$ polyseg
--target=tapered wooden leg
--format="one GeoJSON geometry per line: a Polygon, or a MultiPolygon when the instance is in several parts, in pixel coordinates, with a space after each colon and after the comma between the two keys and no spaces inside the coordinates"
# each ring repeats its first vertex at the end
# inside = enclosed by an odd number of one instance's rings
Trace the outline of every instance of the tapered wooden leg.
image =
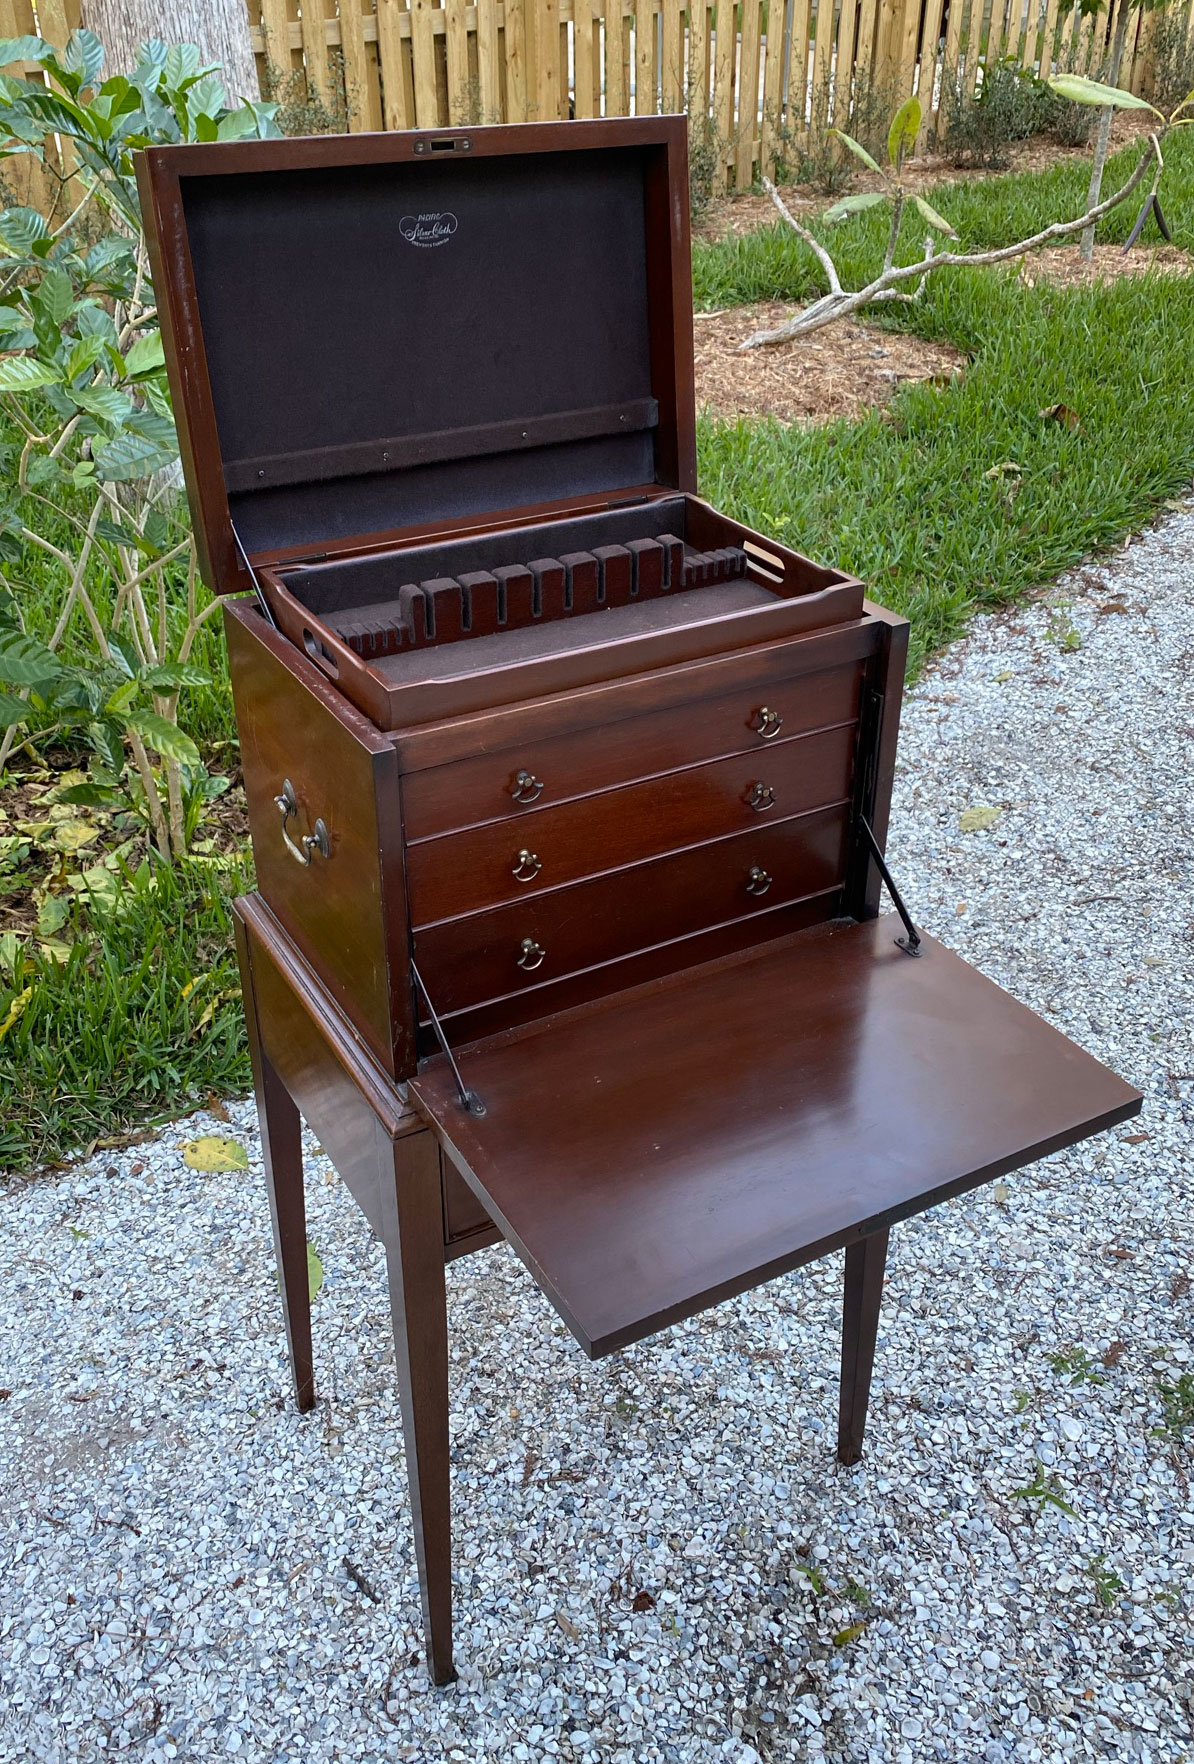
{"type": "Polygon", "coordinates": [[[262,1047],[253,986],[251,954],[240,918],[235,919],[251,1062],[262,1140],[263,1160],[270,1208],[275,1255],[283,1303],[287,1341],[298,1409],[308,1411],[315,1402],[300,1114],[262,1047]]]}
{"type": "Polygon", "coordinates": [[[438,1148],[432,1133],[422,1132],[393,1140],[378,1126],[383,1228],[412,1516],[429,1672],[437,1686],[455,1679],[452,1652],[452,1588],[448,1401],[448,1356],[442,1199],[438,1148]]]}
{"type": "Polygon", "coordinates": [[[847,1466],[856,1463],[861,1456],[875,1350],[889,1234],[887,1230],[879,1230],[864,1237],[846,1248],[838,1441],[838,1460],[847,1466]]]}

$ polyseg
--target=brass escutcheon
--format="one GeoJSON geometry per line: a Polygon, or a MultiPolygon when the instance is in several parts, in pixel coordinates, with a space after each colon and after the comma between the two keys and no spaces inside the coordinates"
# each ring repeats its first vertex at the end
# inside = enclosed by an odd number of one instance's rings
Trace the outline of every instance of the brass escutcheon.
{"type": "Polygon", "coordinates": [[[525,769],[519,769],[510,788],[514,800],[520,803],[530,803],[536,801],[544,789],[544,782],[525,769]]]}
{"type": "Polygon", "coordinates": [[[545,958],[546,952],[545,948],[532,938],[528,937],[522,940],[520,947],[520,953],[517,959],[517,965],[527,971],[533,971],[541,965],[545,958]]]}
{"type": "Polygon", "coordinates": [[[512,871],[514,878],[520,882],[528,882],[534,879],[539,873],[542,867],[541,861],[537,854],[524,848],[518,852],[512,871]]]}

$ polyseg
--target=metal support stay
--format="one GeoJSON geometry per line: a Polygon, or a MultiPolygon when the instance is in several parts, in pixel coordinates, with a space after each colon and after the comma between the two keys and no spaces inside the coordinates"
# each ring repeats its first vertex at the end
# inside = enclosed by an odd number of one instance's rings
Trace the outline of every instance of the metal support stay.
{"type": "Polygon", "coordinates": [[[458,1089],[461,1105],[466,1112],[476,1117],[484,1116],[487,1111],[480,1097],[466,1086],[426,987],[412,959],[411,973],[425,1001],[435,1035],[448,1061],[458,1089]]]}
{"type": "Polygon", "coordinates": [[[885,860],[884,855],[866,817],[860,814],[858,820],[865,834],[871,851],[889,895],[905,928],[906,936],[895,940],[897,945],[910,956],[916,957],[921,954],[921,938],[908,912],[885,860]]]}
{"type": "Polygon", "coordinates": [[[234,523],[230,521],[229,525],[238,551],[250,578],[260,608],[268,623],[276,630],[278,629],[277,621],[269,604],[257,575],[234,523]]]}

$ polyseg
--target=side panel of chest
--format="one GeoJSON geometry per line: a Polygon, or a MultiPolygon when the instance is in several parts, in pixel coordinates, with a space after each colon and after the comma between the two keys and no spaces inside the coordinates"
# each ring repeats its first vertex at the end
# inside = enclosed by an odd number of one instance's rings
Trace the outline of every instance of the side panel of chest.
{"type": "Polygon", "coordinates": [[[397,1077],[414,1070],[414,1046],[398,767],[393,747],[284,639],[269,631],[258,616],[233,603],[226,610],[226,625],[245,786],[259,890],[374,1055],[397,1077]],[[327,855],[303,845],[320,820],[327,829],[327,855]],[[296,812],[285,818],[277,800],[291,782],[296,812]],[[292,846],[310,862],[301,863],[292,846]]]}

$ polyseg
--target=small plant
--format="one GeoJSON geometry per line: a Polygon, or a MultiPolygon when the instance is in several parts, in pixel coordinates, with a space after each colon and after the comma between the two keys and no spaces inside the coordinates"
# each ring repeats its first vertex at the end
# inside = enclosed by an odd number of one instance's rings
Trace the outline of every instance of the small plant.
{"type": "Polygon", "coordinates": [[[1075,1386],[1083,1384],[1101,1385],[1106,1383],[1106,1379],[1099,1365],[1084,1349],[1075,1347],[1046,1355],[1049,1365],[1057,1376],[1068,1378],[1070,1384],[1075,1386]]]}
{"type": "Polygon", "coordinates": [[[690,214],[694,225],[703,220],[711,208],[718,186],[718,178],[728,159],[729,145],[720,134],[712,117],[706,112],[690,107],[688,145],[689,160],[690,214]]]}
{"type": "Polygon", "coordinates": [[[1157,1382],[1157,1392],[1161,1402],[1163,1415],[1162,1425],[1154,1431],[1176,1440],[1184,1441],[1188,1429],[1194,1428],[1194,1373],[1184,1371],[1173,1383],[1160,1378],[1157,1382]]]}
{"type": "Polygon", "coordinates": [[[793,1571],[805,1577],[814,1596],[819,1597],[824,1595],[827,1585],[825,1573],[821,1567],[813,1563],[795,1562],[793,1566],[793,1571]]]}
{"type": "Polygon", "coordinates": [[[268,52],[272,47],[267,38],[267,59],[259,79],[263,99],[275,105],[274,123],[281,134],[291,136],[347,132],[348,115],[342,51],[335,49],[328,52],[329,91],[327,103],[309,87],[305,73],[301,67],[285,72],[276,64],[268,52]]]}
{"type": "Polygon", "coordinates": [[[1010,56],[985,63],[981,71],[981,79],[976,92],[972,70],[969,78],[959,69],[948,70],[943,78],[941,114],[944,124],[944,154],[953,165],[963,168],[1001,169],[1009,164],[1009,145],[1027,139],[1048,127],[1058,102],[1045,82],[1020,65],[1016,57],[1010,56]]]}
{"type": "Polygon", "coordinates": [[[1012,1498],[1036,1503],[1034,1518],[1039,1518],[1047,1506],[1051,1506],[1073,1518],[1077,1518],[1077,1512],[1065,1497],[1061,1481],[1054,1472],[1046,1473],[1044,1466],[1037,1460],[1035,1477],[1029,1485],[1012,1491],[1012,1498]]]}
{"type": "Polygon", "coordinates": [[[1124,1582],[1115,1570],[1107,1566],[1107,1559],[1104,1552],[1096,1552],[1088,1561],[1087,1572],[1091,1578],[1096,1601],[1104,1611],[1114,1608],[1124,1590],[1124,1582]]]}
{"type": "Polygon", "coordinates": [[[190,660],[196,637],[219,603],[200,604],[193,537],[176,491],[178,448],[134,176],[132,152],[155,142],[230,140],[277,133],[273,106],[258,103],[227,109],[223,85],[193,45],[146,44],[131,75],[101,79],[104,49],[91,32],[75,31],[62,54],[36,36],[0,41],[0,66],[33,60],[49,83],[31,83],[0,74],[0,152],[31,154],[57,175],[46,134],[71,139],[77,162],[74,210],[55,229],[34,209],[13,207],[0,214],[0,406],[21,442],[9,462],[9,491],[0,503],[0,561],[13,576],[31,550],[51,559],[60,571],[61,602],[47,643],[30,636],[11,585],[0,584],[0,770],[24,726],[27,740],[72,737],[91,750],[91,777],[74,788],[70,801],[108,807],[128,799],[146,819],[159,854],[168,861],[184,855],[202,805],[217,791],[178,720],[179,693],[207,680],[190,660]],[[59,646],[70,628],[89,656],[75,666],[60,659],[59,646]]]}

